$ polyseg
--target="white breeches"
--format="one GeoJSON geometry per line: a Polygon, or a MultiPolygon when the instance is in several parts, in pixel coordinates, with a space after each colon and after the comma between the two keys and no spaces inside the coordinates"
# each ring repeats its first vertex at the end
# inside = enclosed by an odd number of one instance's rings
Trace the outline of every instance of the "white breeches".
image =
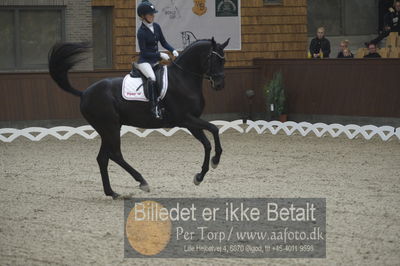
{"type": "Polygon", "coordinates": [[[151,65],[150,64],[145,62],[145,63],[136,64],[137,68],[146,76],[146,78],[153,80],[151,81],[156,81],[156,78],[153,70],[151,65]]]}

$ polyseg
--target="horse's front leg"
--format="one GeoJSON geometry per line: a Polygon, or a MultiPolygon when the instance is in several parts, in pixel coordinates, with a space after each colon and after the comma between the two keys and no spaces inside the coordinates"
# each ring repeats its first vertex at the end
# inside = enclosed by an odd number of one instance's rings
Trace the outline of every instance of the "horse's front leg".
{"type": "Polygon", "coordinates": [[[196,139],[200,141],[203,145],[205,153],[201,173],[196,174],[194,178],[194,185],[198,185],[203,181],[204,177],[208,171],[209,169],[209,164],[211,148],[211,145],[209,141],[204,133],[202,129],[197,129],[189,128],[189,130],[196,139]]]}
{"type": "Polygon", "coordinates": [[[220,163],[220,159],[223,151],[222,148],[219,135],[219,131],[218,127],[213,124],[191,115],[187,116],[189,124],[196,127],[200,129],[204,129],[212,133],[213,135],[215,146],[215,155],[211,160],[211,164],[212,168],[216,169],[219,163],[220,163]]]}

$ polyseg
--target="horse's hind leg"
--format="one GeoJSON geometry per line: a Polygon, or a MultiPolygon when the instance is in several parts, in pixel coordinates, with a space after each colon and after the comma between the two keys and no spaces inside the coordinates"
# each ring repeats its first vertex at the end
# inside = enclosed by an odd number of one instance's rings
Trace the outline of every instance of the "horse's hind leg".
{"type": "Polygon", "coordinates": [[[201,173],[196,174],[194,178],[194,185],[198,185],[203,181],[204,177],[209,170],[209,164],[211,148],[211,145],[209,141],[203,131],[204,130],[196,129],[190,129],[189,127],[189,131],[193,134],[194,137],[200,141],[203,145],[205,152],[205,154],[201,173]]]}
{"type": "Polygon", "coordinates": [[[109,127],[102,129],[96,128],[102,139],[102,143],[99,154],[97,159],[99,164],[103,183],[104,191],[107,196],[111,196],[114,198],[118,197],[117,193],[113,192],[110,185],[107,167],[109,159],[113,160],[113,161],[119,165],[129,173],[131,174],[134,179],[140,183],[140,189],[141,189],[147,192],[149,191],[149,187],[147,183],[140,173],[131,167],[124,159],[121,152],[120,145],[120,126],[109,127]]]}
{"type": "Polygon", "coordinates": [[[144,191],[146,192],[150,192],[150,188],[148,184],[139,172],[137,171],[126,162],[123,157],[121,152],[119,151],[113,154],[111,158],[114,162],[115,162],[130,174],[134,179],[140,183],[140,184],[139,188],[144,191]]]}
{"type": "Polygon", "coordinates": [[[117,198],[119,195],[112,190],[109,179],[108,170],[109,154],[103,145],[102,145],[100,149],[99,153],[97,157],[97,161],[99,165],[101,175],[102,179],[103,187],[105,195],[114,197],[113,198],[113,199],[117,198]]]}

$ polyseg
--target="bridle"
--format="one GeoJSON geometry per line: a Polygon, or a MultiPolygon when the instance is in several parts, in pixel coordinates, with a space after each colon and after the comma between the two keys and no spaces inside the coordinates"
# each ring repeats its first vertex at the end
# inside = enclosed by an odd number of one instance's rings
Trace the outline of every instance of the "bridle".
{"type": "Polygon", "coordinates": [[[214,55],[221,59],[221,60],[225,60],[225,57],[213,50],[212,49],[207,57],[209,62],[209,64],[208,68],[205,74],[201,74],[187,70],[186,70],[179,65],[179,64],[174,61],[171,63],[178,67],[182,71],[201,78],[204,79],[209,80],[213,88],[215,84],[215,78],[224,76],[223,72],[221,72],[213,74],[212,71],[212,66],[213,66],[211,58],[214,55]]]}
{"type": "Polygon", "coordinates": [[[222,71],[218,73],[213,74],[212,67],[213,66],[211,58],[212,55],[215,55],[222,60],[225,60],[225,58],[226,57],[222,56],[215,51],[212,50],[210,54],[208,56],[209,62],[209,66],[207,74],[206,72],[207,78],[210,82],[213,88],[215,84],[214,79],[218,77],[224,77],[224,75],[222,71]]]}

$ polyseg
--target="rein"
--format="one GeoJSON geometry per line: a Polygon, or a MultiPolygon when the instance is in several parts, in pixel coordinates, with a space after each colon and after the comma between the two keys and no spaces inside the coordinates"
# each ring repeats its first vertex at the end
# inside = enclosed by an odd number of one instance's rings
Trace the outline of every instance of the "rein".
{"type": "MultiPolygon", "coordinates": [[[[178,67],[182,71],[190,74],[201,78],[207,80],[211,82],[212,86],[214,86],[214,84],[213,75],[214,77],[222,75],[223,74],[216,74],[214,75],[210,74],[211,70],[211,59],[210,61],[210,65],[208,69],[206,74],[200,74],[190,71],[186,70],[179,65],[179,64],[174,61],[172,61],[172,64],[178,67]]],[[[216,52],[212,50],[208,56],[209,59],[213,54],[215,55],[221,59],[224,60],[225,58],[226,57],[222,56],[216,52]]]]}
{"type": "Polygon", "coordinates": [[[172,64],[176,66],[181,70],[184,72],[191,74],[195,76],[200,77],[204,79],[205,79],[207,78],[203,75],[201,75],[197,73],[189,71],[184,69],[178,64],[174,61],[172,61],[172,64]]]}

